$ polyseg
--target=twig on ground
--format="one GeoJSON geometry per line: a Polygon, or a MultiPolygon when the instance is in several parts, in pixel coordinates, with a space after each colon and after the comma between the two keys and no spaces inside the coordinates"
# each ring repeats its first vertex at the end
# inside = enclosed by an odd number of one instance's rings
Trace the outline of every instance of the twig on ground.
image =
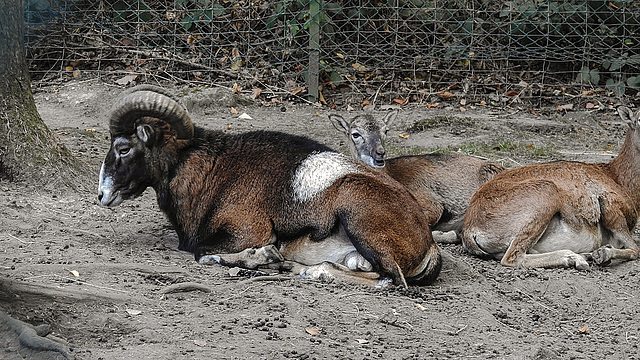
{"type": "Polygon", "coordinates": [[[128,294],[128,292],[126,291],[108,287],[97,285],[92,284],[84,281],[55,274],[51,274],[52,276],[60,278],[69,281],[75,282],[84,285],[104,290],[119,292],[121,293],[128,294]]]}
{"type": "Polygon", "coordinates": [[[246,283],[262,281],[281,281],[290,280],[293,278],[289,276],[279,275],[268,275],[266,276],[257,276],[246,279],[239,282],[240,283],[246,283]]]}
{"type": "Polygon", "coordinates": [[[9,233],[6,233],[8,236],[20,242],[21,243],[30,245],[36,243],[34,242],[26,241],[22,240],[19,238],[9,233]]]}
{"type": "Polygon", "coordinates": [[[160,293],[166,294],[182,292],[201,291],[207,293],[214,291],[211,287],[199,283],[191,282],[183,282],[179,283],[173,284],[163,289],[160,293]]]}

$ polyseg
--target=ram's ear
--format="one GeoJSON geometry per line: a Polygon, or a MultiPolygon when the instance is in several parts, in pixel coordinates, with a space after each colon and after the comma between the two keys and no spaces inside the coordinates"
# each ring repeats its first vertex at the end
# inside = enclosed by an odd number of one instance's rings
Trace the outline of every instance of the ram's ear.
{"type": "Polygon", "coordinates": [[[154,142],[155,131],[153,127],[151,125],[147,124],[141,124],[137,126],[136,130],[136,134],[139,139],[144,142],[147,147],[151,148],[154,142]]]}

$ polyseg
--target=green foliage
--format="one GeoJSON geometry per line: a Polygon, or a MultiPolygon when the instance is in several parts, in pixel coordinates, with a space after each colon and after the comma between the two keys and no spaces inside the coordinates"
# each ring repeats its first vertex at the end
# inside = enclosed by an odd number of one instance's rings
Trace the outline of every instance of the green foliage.
{"type": "Polygon", "coordinates": [[[214,20],[216,16],[220,16],[226,13],[226,8],[222,5],[211,0],[175,0],[174,3],[175,9],[184,10],[186,15],[181,19],[181,23],[185,31],[191,30],[195,23],[200,21],[205,22],[210,22],[214,20]]]}
{"type": "Polygon", "coordinates": [[[640,69],[640,54],[630,55],[628,51],[620,55],[614,51],[610,51],[608,59],[603,61],[594,68],[583,67],[578,74],[576,81],[580,83],[589,84],[593,86],[599,86],[602,73],[605,77],[605,87],[617,95],[623,95],[628,88],[637,90],[640,89],[640,73],[636,72],[626,72],[625,69],[640,69]]]}
{"type": "Polygon", "coordinates": [[[466,154],[494,158],[498,158],[505,155],[517,157],[523,157],[542,160],[556,159],[561,157],[555,147],[547,145],[541,146],[536,146],[529,144],[521,143],[506,139],[497,139],[491,143],[477,144],[470,144],[464,145],[457,150],[466,154]]]}
{"type": "Polygon", "coordinates": [[[117,22],[147,22],[152,19],[151,8],[142,0],[129,0],[125,1],[121,0],[115,2],[113,5],[113,20],[117,22]]]}
{"type": "Polygon", "coordinates": [[[468,117],[446,116],[434,116],[436,117],[422,119],[415,122],[405,131],[412,133],[421,132],[426,130],[440,127],[451,126],[458,126],[469,127],[473,126],[476,122],[472,119],[468,117]]]}

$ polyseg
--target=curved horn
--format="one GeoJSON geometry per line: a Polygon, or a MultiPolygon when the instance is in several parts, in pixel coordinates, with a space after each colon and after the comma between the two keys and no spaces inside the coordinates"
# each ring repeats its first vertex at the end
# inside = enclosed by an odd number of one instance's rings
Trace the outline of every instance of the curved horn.
{"type": "Polygon", "coordinates": [[[166,122],[174,128],[178,139],[190,139],[194,133],[194,128],[186,109],[181,105],[177,101],[174,97],[165,90],[155,86],[149,85],[142,85],[130,89],[124,92],[118,97],[114,103],[110,118],[110,132],[117,135],[124,134],[132,134],[135,130],[135,121],[142,117],[151,117],[160,119],[166,122]]]}

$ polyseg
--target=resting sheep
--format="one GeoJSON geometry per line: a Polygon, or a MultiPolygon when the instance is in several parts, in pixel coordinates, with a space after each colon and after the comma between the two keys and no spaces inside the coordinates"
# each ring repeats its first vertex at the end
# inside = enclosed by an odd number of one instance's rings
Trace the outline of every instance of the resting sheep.
{"type": "Polygon", "coordinates": [[[155,190],[159,206],[173,225],[179,238],[179,249],[192,252],[200,263],[214,261],[222,264],[250,268],[286,259],[313,267],[301,269],[302,275],[335,276],[370,284],[385,283],[368,272],[373,271],[401,286],[432,283],[439,273],[441,265],[439,252],[431,237],[427,220],[416,202],[404,187],[386,175],[377,173],[310,139],[282,133],[261,131],[232,135],[193,126],[186,110],[167,92],[156,87],[142,86],[127,91],[116,100],[110,119],[111,145],[100,171],[98,198],[102,206],[116,206],[125,200],[139,197],[149,186],[155,190]]]}
{"type": "Polygon", "coordinates": [[[349,149],[353,159],[379,169],[404,185],[419,203],[432,226],[434,240],[441,243],[458,243],[464,215],[472,195],[485,182],[505,169],[501,166],[487,162],[471,156],[457,153],[435,153],[386,159],[385,141],[390,124],[396,119],[398,112],[392,109],[381,120],[369,114],[360,114],[347,121],[338,114],[332,114],[328,117],[336,129],[346,135],[349,149]]]}
{"type": "Polygon", "coordinates": [[[634,113],[626,107],[618,107],[618,113],[629,126],[627,134],[618,156],[609,163],[592,164],[581,162],[563,161],[525,166],[505,171],[483,185],[473,197],[464,219],[463,230],[463,245],[471,254],[498,259],[503,265],[513,267],[573,267],[584,270],[589,267],[587,260],[592,258],[597,265],[607,265],[613,260],[632,260],[638,258],[639,249],[632,236],[640,211],[640,112],[634,113]]]}

